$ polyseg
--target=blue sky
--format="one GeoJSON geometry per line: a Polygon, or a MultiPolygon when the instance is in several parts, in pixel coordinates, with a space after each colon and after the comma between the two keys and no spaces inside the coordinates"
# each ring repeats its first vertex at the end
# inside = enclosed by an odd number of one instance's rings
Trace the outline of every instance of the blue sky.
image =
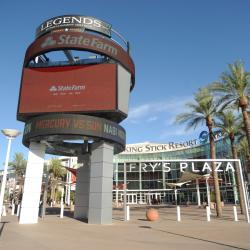
{"type": "MultiPolygon", "coordinates": [[[[0,82],[1,86],[0,99],[0,111],[1,117],[0,128],[15,128],[23,131],[23,123],[16,121],[16,112],[23,59],[27,47],[34,40],[35,28],[45,20],[58,15],[71,14],[76,14],[93,16],[111,23],[132,45],[132,54],[136,67],[136,85],[130,97],[130,103],[129,118],[122,123],[127,132],[127,143],[134,143],[148,141],[165,143],[171,141],[179,142],[185,140],[196,138],[203,128],[186,132],[183,126],[173,124],[176,114],[183,112],[185,103],[191,100],[193,95],[198,89],[217,79],[222,72],[226,70],[228,64],[240,59],[244,62],[246,69],[250,70],[250,47],[249,16],[250,1],[244,0],[212,0],[208,1],[196,0],[157,0],[153,1],[131,0],[123,1],[105,0],[78,1],[74,0],[46,1],[2,1],[0,5],[1,29],[1,41],[0,82]]],[[[16,152],[23,152],[26,158],[28,151],[22,144],[21,136],[13,141],[11,156],[16,152]]],[[[4,162],[6,151],[7,142],[4,136],[0,135],[0,163],[4,162]]]]}

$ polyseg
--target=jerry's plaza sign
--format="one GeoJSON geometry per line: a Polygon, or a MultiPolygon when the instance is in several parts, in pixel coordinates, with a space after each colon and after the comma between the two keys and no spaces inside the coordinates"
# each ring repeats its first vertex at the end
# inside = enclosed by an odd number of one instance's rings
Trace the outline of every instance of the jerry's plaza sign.
{"type": "Polygon", "coordinates": [[[210,160],[206,159],[202,160],[198,159],[200,160],[192,160],[194,161],[186,160],[176,160],[166,161],[144,162],[134,162],[126,163],[126,171],[129,172],[149,172],[162,171],[166,173],[170,172],[173,170],[180,170],[180,172],[190,171],[191,172],[199,174],[209,173],[212,172],[212,168],[213,168],[212,164],[214,164],[214,168],[215,172],[221,172],[228,171],[235,172],[235,163],[234,165],[235,160],[231,160],[229,159],[225,161],[226,160],[210,160]]]}

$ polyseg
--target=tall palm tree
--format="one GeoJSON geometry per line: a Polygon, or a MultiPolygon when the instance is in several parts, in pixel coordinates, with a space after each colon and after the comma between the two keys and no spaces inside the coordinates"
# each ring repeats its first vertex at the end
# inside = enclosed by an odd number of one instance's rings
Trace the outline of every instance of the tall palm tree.
{"type": "Polygon", "coordinates": [[[250,72],[245,71],[244,67],[242,62],[238,61],[234,63],[228,65],[230,70],[221,74],[220,81],[212,83],[209,87],[213,92],[218,93],[221,98],[220,102],[222,105],[222,109],[234,103],[241,110],[243,118],[245,128],[246,136],[247,136],[249,152],[250,152],[250,122],[248,114],[247,108],[249,104],[250,92],[250,81],[249,83],[250,76],[250,72]]]}
{"type": "MultiPolygon", "coordinates": [[[[239,135],[239,131],[241,131],[242,123],[238,116],[237,118],[232,110],[226,110],[223,112],[219,112],[217,116],[217,120],[214,127],[218,127],[221,131],[224,136],[229,138],[231,147],[232,155],[233,159],[237,159],[238,158],[236,142],[236,135],[239,135]]],[[[241,213],[245,213],[244,208],[243,192],[241,180],[240,173],[238,166],[235,167],[236,173],[236,178],[237,188],[240,195],[240,203],[241,213]]]]}
{"type": "Polygon", "coordinates": [[[243,137],[240,141],[238,148],[238,153],[243,157],[241,158],[248,159],[249,155],[248,144],[246,137],[243,137]]]}
{"type": "MultiPolygon", "coordinates": [[[[187,123],[187,129],[193,128],[195,129],[199,124],[202,125],[205,123],[207,127],[209,132],[210,150],[210,155],[211,159],[216,159],[216,154],[214,136],[212,131],[214,123],[213,119],[217,111],[217,105],[215,102],[213,97],[207,89],[203,88],[204,89],[199,89],[199,91],[195,94],[194,98],[195,102],[193,103],[187,103],[186,105],[190,110],[190,112],[186,113],[179,114],[176,118],[176,122],[181,123],[187,123]]],[[[212,163],[212,172],[214,180],[214,184],[216,203],[216,208],[217,216],[220,217],[222,216],[221,198],[219,184],[218,175],[215,169],[215,165],[216,164],[212,163]]]]}
{"type": "Polygon", "coordinates": [[[13,160],[10,163],[9,161],[9,166],[14,169],[15,173],[15,182],[14,193],[15,191],[17,182],[19,184],[20,188],[18,194],[18,196],[20,196],[22,192],[24,181],[24,175],[26,170],[27,162],[24,157],[22,153],[15,153],[13,160]]]}
{"type": "Polygon", "coordinates": [[[48,165],[49,169],[50,181],[51,194],[51,198],[54,202],[55,199],[56,189],[59,181],[65,176],[66,172],[65,168],[62,166],[61,161],[60,159],[54,158],[52,159],[51,159],[48,165]]]}
{"type": "Polygon", "coordinates": [[[25,173],[27,162],[24,157],[22,153],[15,153],[13,160],[10,163],[9,161],[9,166],[13,168],[14,169],[16,174],[20,176],[20,175],[24,175],[25,173]]]}
{"type": "Polygon", "coordinates": [[[246,137],[242,137],[240,140],[238,147],[238,152],[240,156],[241,160],[242,159],[244,163],[244,172],[247,177],[247,173],[250,171],[250,167],[249,169],[246,169],[250,166],[246,165],[250,162],[248,160],[248,162],[244,159],[248,159],[250,158],[250,154],[248,148],[248,143],[246,137]]]}

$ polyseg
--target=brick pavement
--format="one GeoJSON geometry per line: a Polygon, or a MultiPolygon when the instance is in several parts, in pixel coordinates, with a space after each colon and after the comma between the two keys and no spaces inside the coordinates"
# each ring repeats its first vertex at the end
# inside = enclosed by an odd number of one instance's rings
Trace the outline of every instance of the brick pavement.
{"type": "MultiPolygon", "coordinates": [[[[9,216],[3,217],[3,223],[0,224],[0,250],[22,249],[29,250],[33,249],[42,250],[50,250],[65,249],[69,250],[84,249],[90,250],[95,249],[121,250],[126,249],[149,250],[174,249],[246,249],[250,249],[250,224],[246,223],[243,216],[239,216],[240,222],[234,222],[233,219],[232,207],[227,207],[224,211],[224,215],[222,219],[217,219],[213,214],[211,223],[206,221],[205,210],[194,207],[181,207],[182,219],[181,223],[176,221],[176,208],[172,207],[157,207],[160,216],[158,221],[154,222],[150,222],[145,219],[146,207],[131,208],[131,219],[128,223],[123,221],[123,211],[120,209],[113,209],[113,225],[90,225],[67,216],[60,220],[58,214],[58,209],[54,209],[55,214],[47,215],[44,220],[39,220],[39,224],[29,225],[19,225],[16,216],[9,216]]],[[[66,214],[71,215],[67,211],[66,214]]]]}

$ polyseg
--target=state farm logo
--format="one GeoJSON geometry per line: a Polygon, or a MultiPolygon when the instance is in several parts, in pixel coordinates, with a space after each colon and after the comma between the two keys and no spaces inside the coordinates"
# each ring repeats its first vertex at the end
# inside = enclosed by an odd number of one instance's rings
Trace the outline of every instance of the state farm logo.
{"type": "Polygon", "coordinates": [[[44,47],[52,46],[56,44],[56,40],[54,40],[52,36],[48,36],[50,37],[47,37],[41,45],[41,48],[46,48],[44,47]]]}
{"type": "Polygon", "coordinates": [[[50,92],[54,92],[57,91],[57,87],[55,86],[51,86],[49,90],[50,92]]]}
{"type": "Polygon", "coordinates": [[[72,84],[74,85],[59,85],[57,86],[53,85],[49,87],[49,91],[54,93],[55,92],[77,92],[84,91],[86,87],[85,85],[78,85],[72,84]]]}
{"type": "Polygon", "coordinates": [[[44,49],[45,48],[57,45],[62,46],[81,46],[93,48],[95,50],[102,51],[111,54],[115,56],[119,53],[118,52],[117,48],[113,46],[113,44],[107,41],[103,41],[103,40],[96,37],[92,37],[90,38],[83,35],[72,35],[63,34],[58,37],[49,36],[43,41],[42,42],[40,46],[44,49]]]}

